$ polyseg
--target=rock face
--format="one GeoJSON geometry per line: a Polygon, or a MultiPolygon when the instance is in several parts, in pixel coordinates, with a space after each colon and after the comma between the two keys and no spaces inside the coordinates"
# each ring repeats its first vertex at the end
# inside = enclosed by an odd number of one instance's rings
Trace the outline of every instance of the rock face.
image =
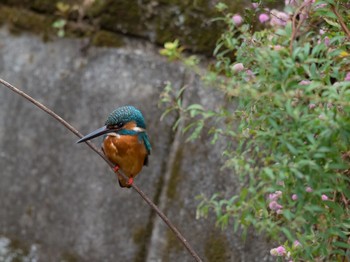
{"type": "MultiPolygon", "coordinates": [[[[195,220],[196,196],[203,192],[210,196],[219,190],[233,196],[237,187],[234,177],[221,171],[219,144],[214,148],[205,137],[196,143],[184,143],[182,136],[173,132],[171,127],[175,118],[171,116],[164,121],[159,121],[162,111],[158,106],[159,96],[165,81],[170,80],[177,89],[187,83],[188,78],[183,68],[175,63],[170,64],[157,55],[157,50],[145,43],[129,43],[127,47],[118,49],[92,48],[82,54],[83,40],[60,39],[50,43],[43,43],[38,37],[27,34],[16,36],[10,35],[4,27],[0,32],[0,77],[18,87],[49,107],[85,134],[103,125],[108,114],[116,107],[128,104],[136,105],[143,113],[146,119],[153,149],[149,167],[144,168],[135,181],[145,193],[153,199],[176,225],[205,261],[261,261],[268,259],[266,243],[253,234],[249,235],[246,243],[242,242],[239,235],[233,235],[232,230],[222,231],[216,228],[214,219],[195,220]]],[[[188,253],[136,192],[119,188],[116,177],[105,163],[84,144],[75,144],[76,137],[52,118],[19,96],[0,85],[0,237],[10,239],[13,248],[22,250],[23,255],[31,255],[41,261],[193,261],[188,253]]],[[[202,102],[211,107],[220,96],[207,89],[203,89],[198,81],[194,81],[185,94],[189,102],[202,102]]]]}
{"type": "MultiPolygon", "coordinates": [[[[40,25],[42,33],[49,29],[47,25],[51,26],[53,20],[64,19],[71,21],[79,22],[83,21],[85,24],[94,25],[106,32],[121,33],[144,38],[161,45],[165,42],[179,39],[181,43],[191,50],[211,55],[216,42],[222,31],[222,23],[217,21],[213,23],[212,19],[222,15],[216,10],[215,5],[219,2],[225,2],[232,13],[242,9],[250,1],[238,0],[234,1],[226,0],[220,1],[214,0],[197,0],[193,1],[185,0],[145,0],[141,1],[131,0],[127,1],[123,0],[2,0],[0,3],[0,14],[13,24],[21,29],[25,29],[33,31],[40,25]],[[1,12],[1,3],[15,8],[9,11],[1,12]],[[51,23],[42,23],[41,18],[37,18],[37,14],[45,14],[45,21],[50,18],[51,23]],[[23,12],[22,8],[33,12],[34,13],[23,12]],[[20,11],[21,15],[17,15],[20,11]]],[[[99,44],[109,42],[112,35],[102,37],[98,35],[92,37],[95,44],[99,44]]],[[[78,33],[79,29],[75,28],[73,34],[77,35],[86,35],[86,31],[78,33]]]]}

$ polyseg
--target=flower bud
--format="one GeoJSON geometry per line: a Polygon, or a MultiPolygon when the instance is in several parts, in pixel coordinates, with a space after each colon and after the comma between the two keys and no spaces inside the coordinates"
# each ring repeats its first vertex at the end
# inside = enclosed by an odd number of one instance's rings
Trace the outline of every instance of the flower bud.
{"type": "Polygon", "coordinates": [[[244,65],[241,63],[237,63],[235,64],[231,67],[234,72],[240,72],[244,70],[244,65]]]}
{"type": "Polygon", "coordinates": [[[239,14],[235,14],[232,18],[233,23],[237,26],[241,25],[243,21],[242,15],[241,17],[239,14]]]}

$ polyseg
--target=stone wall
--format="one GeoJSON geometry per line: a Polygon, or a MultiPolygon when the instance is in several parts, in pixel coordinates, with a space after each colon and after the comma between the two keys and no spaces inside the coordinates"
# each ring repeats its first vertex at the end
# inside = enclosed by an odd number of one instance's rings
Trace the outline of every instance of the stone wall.
{"type": "MultiPolygon", "coordinates": [[[[123,48],[90,48],[82,52],[86,39],[56,39],[52,42],[44,43],[41,38],[31,34],[23,33],[18,36],[11,35],[6,27],[0,30],[0,77],[15,85],[52,109],[85,134],[103,125],[106,117],[114,108],[127,104],[135,105],[143,111],[148,125],[148,131],[153,148],[150,163],[135,180],[138,186],[158,204],[200,254],[204,261],[262,261],[268,258],[266,243],[262,238],[252,233],[245,242],[231,230],[223,231],[216,227],[214,218],[196,220],[195,211],[198,203],[194,197],[202,193],[209,195],[222,190],[229,196],[235,194],[237,187],[233,174],[221,171],[220,143],[213,147],[205,137],[194,143],[185,143],[182,136],[172,131],[175,115],[159,121],[163,109],[158,107],[159,95],[168,79],[177,89],[190,82],[190,77],[180,64],[170,63],[158,55],[158,49],[146,42],[129,40],[123,48]]],[[[114,175],[106,164],[84,144],[75,144],[77,138],[53,119],[19,96],[0,85],[0,236],[10,241],[9,248],[22,251],[22,255],[35,257],[40,261],[193,261],[188,253],[142,199],[131,189],[120,189],[114,175]]],[[[215,106],[215,100],[224,99],[209,88],[203,88],[198,80],[194,79],[185,94],[187,103],[200,102],[209,107],[215,106]]]]}
{"type": "Polygon", "coordinates": [[[118,46],[122,44],[122,34],[142,38],[161,45],[165,42],[177,39],[189,50],[211,55],[216,42],[222,31],[223,25],[219,21],[213,22],[212,19],[222,15],[216,11],[215,5],[219,2],[225,2],[231,11],[242,10],[244,0],[235,1],[223,0],[219,1],[207,0],[184,1],[174,0],[132,0],[128,1],[122,0],[76,0],[72,1],[64,0],[0,0],[0,21],[5,20],[10,22],[14,29],[35,31],[47,38],[49,32],[56,31],[51,26],[54,21],[62,18],[70,22],[65,28],[67,34],[77,36],[87,36],[92,39],[92,43],[97,45],[118,46]],[[62,3],[66,4],[67,11],[60,11],[56,3],[62,3]],[[99,34],[103,31],[104,35],[99,34]]]}

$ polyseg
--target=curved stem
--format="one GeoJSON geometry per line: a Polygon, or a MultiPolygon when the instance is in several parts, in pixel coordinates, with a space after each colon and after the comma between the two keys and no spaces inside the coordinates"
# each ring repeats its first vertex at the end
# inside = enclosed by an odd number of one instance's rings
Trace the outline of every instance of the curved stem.
{"type": "Polygon", "coordinates": [[[350,31],[346,24],[345,23],[343,19],[341,14],[338,11],[335,5],[331,5],[331,9],[333,12],[337,17],[341,26],[342,30],[344,31],[348,38],[350,38],[350,31]]]}
{"type": "MultiPolygon", "coordinates": [[[[176,227],[148,196],[134,183],[132,183],[131,186],[145,201],[162,219],[166,224],[174,233],[177,237],[182,243],[195,260],[196,261],[202,261],[200,257],[176,227]]],[[[69,130],[80,138],[84,137],[81,133],[66,121],[54,112],[27,94],[4,80],[0,78],[0,83],[2,84],[12,91],[26,99],[45,112],[51,116],[63,125],[69,130]]],[[[103,158],[108,165],[113,169],[114,168],[114,164],[110,162],[100,150],[90,141],[86,141],[85,143],[102,158],[103,158]]],[[[122,173],[120,173],[126,180],[128,178],[122,173]]]]}

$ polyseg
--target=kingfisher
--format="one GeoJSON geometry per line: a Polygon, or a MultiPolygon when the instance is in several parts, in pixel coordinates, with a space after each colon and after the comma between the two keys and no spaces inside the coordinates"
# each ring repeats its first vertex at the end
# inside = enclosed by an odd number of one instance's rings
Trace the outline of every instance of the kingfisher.
{"type": "Polygon", "coordinates": [[[114,170],[118,177],[119,185],[122,187],[131,187],[134,178],[139,174],[143,167],[143,166],[148,164],[148,158],[151,153],[151,145],[147,134],[145,121],[141,111],[133,106],[128,105],[117,108],[108,116],[104,126],[90,133],[76,142],[79,143],[104,135],[102,146],[102,150],[105,156],[115,165],[114,170]],[[119,169],[130,179],[127,181],[118,173],[119,169]]]}

